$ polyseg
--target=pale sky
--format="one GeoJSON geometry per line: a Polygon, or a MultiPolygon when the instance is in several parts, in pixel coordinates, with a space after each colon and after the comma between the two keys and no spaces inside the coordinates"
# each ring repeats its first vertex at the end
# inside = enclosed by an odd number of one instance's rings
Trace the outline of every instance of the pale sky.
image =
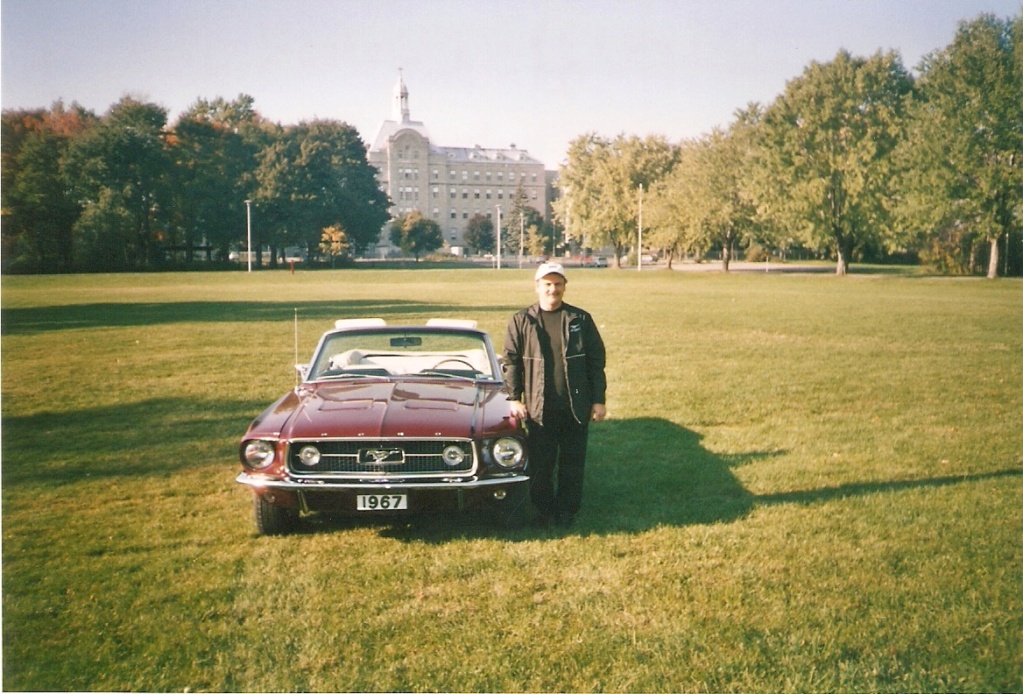
{"type": "Polygon", "coordinates": [[[286,125],[323,117],[351,123],[370,145],[382,121],[390,117],[392,91],[402,68],[413,119],[423,122],[436,146],[523,147],[553,170],[564,159],[569,141],[589,131],[605,136],[661,134],[674,142],[729,125],[736,110],[753,101],[769,104],[812,61],[829,62],[841,48],[863,57],[881,50],[898,50],[906,67],[915,68],[924,54],[949,45],[959,22],[989,12],[1005,19],[1023,12],[1017,0],[1,0],[2,72],[0,103],[4,109],[48,107],[58,99],[78,103],[101,114],[127,93],[167,107],[170,123],[199,98],[252,96],[261,115],[286,125]]]}

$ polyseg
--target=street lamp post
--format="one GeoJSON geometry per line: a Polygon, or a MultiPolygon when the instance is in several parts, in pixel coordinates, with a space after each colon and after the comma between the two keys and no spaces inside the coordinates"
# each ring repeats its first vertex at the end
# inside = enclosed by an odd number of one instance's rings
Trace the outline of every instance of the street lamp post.
{"type": "Polygon", "coordinates": [[[247,270],[250,274],[252,270],[252,247],[251,224],[251,200],[246,198],[245,202],[247,211],[247,252],[248,260],[247,270]]]}
{"type": "Polygon", "coordinates": [[[642,219],[643,187],[640,183],[639,188],[638,217],[638,238],[637,261],[637,271],[642,271],[642,236],[643,226],[642,219]]]}
{"type": "Polygon", "coordinates": [[[497,216],[496,238],[497,252],[496,268],[501,270],[501,206],[496,204],[497,216]]]}

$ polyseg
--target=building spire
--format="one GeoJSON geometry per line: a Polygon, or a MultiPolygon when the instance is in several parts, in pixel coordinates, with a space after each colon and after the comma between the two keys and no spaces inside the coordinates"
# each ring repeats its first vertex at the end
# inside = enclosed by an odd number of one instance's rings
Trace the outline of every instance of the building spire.
{"type": "Polygon", "coordinates": [[[408,90],[403,80],[402,73],[402,68],[399,67],[399,78],[394,90],[392,109],[392,119],[401,123],[406,123],[410,121],[410,114],[408,102],[408,90]]]}

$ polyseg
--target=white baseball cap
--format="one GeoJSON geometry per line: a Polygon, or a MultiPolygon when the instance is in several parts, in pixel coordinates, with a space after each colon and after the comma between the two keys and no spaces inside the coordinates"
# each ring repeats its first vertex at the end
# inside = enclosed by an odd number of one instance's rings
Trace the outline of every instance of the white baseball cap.
{"type": "Polygon", "coordinates": [[[564,268],[561,264],[554,262],[545,262],[538,267],[534,278],[535,280],[539,280],[549,274],[558,274],[567,280],[564,268]]]}

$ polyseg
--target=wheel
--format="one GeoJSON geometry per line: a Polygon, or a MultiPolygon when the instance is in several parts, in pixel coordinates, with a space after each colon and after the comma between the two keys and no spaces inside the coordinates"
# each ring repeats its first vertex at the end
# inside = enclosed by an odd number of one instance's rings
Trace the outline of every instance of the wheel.
{"type": "Polygon", "coordinates": [[[254,497],[254,514],[257,531],[261,535],[280,535],[289,533],[295,528],[298,518],[297,510],[278,507],[268,502],[261,495],[257,494],[254,497]]]}

